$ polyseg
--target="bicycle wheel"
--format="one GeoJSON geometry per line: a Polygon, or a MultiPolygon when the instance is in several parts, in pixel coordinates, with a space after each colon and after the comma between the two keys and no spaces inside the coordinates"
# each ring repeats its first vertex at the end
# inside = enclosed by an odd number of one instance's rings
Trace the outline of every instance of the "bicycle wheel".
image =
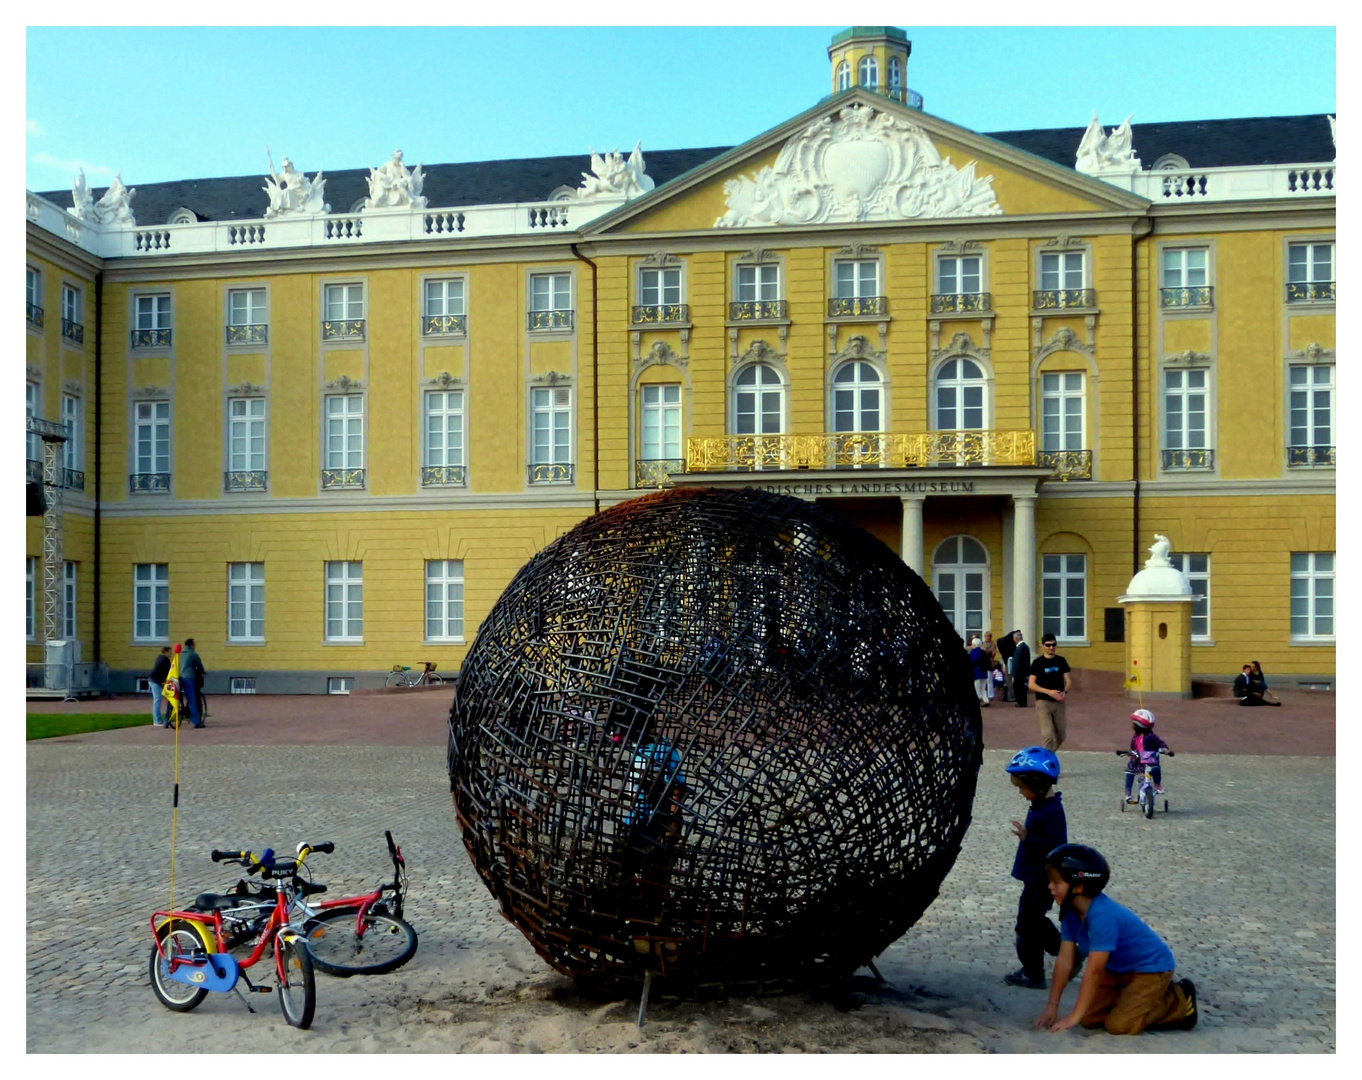
{"type": "Polygon", "coordinates": [[[405,673],[400,671],[396,671],[389,674],[385,682],[385,687],[390,689],[395,688],[403,688],[408,686],[408,682],[405,673]]]}
{"type": "Polygon", "coordinates": [[[158,1000],[168,1009],[178,1012],[187,1012],[198,1006],[209,993],[206,989],[180,982],[170,977],[170,960],[203,957],[206,953],[202,940],[182,919],[177,929],[168,929],[168,922],[158,929],[157,936],[160,946],[152,945],[149,968],[151,986],[158,1000]]]}
{"type": "Polygon", "coordinates": [[[281,950],[283,976],[279,980],[278,990],[281,1010],[287,1023],[302,1030],[309,1028],[313,1019],[316,1001],[315,978],[309,953],[300,940],[296,939],[275,946],[281,950]]]}
{"type": "Polygon", "coordinates": [[[418,943],[416,930],[403,919],[371,911],[366,914],[362,926],[357,926],[356,908],[325,912],[305,925],[306,942],[316,967],[327,974],[343,977],[359,974],[381,974],[393,971],[405,964],[416,954],[418,943]]]}
{"type": "Polygon", "coordinates": [[[434,673],[429,673],[427,677],[427,681],[429,685],[443,685],[445,681],[443,677],[434,673]]]}
{"type": "Polygon", "coordinates": [[[1147,819],[1152,819],[1155,811],[1155,797],[1152,785],[1146,785],[1141,789],[1140,796],[1140,803],[1141,809],[1147,819]]]}

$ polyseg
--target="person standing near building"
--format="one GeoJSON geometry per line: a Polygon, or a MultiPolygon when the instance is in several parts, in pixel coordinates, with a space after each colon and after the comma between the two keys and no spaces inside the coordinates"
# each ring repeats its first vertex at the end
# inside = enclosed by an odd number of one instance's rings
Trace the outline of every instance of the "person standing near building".
{"type": "Polygon", "coordinates": [[[1028,682],[1031,664],[1031,656],[1029,647],[1024,639],[1023,631],[1019,629],[1013,632],[1014,647],[1009,671],[1016,708],[1026,708],[1028,701],[1028,682]]]}
{"type": "Polygon", "coordinates": [[[204,725],[201,703],[201,690],[205,674],[202,662],[196,651],[193,638],[186,638],[180,659],[180,679],[184,697],[188,704],[191,723],[193,727],[201,729],[204,725]]]}
{"type": "Polygon", "coordinates": [[[1010,698],[1012,682],[1011,671],[1011,658],[1016,646],[1015,633],[1007,633],[999,641],[997,646],[1000,662],[1005,675],[1001,700],[1006,703],[1010,698]]]}
{"type": "Polygon", "coordinates": [[[968,655],[972,668],[975,692],[981,707],[988,707],[990,703],[988,696],[988,681],[991,677],[990,660],[988,655],[982,647],[981,638],[975,637],[971,639],[971,647],[968,655]]]}
{"type": "Polygon", "coordinates": [[[153,726],[167,727],[167,721],[164,714],[163,695],[164,684],[171,670],[171,647],[162,646],[149,677],[150,687],[153,700],[153,726]]]}
{"type": "Polygon", "coordinates": [[[1065,658],[1056,653],[1056,639],[1054,633],[1045,633],[1042,638],[1042,655],[1031,664],[1028,687],[1036,696],[1036,708],[1043,744],[1047,749],[1055,751],[1062,745],[1066,734],[1065,701],[1071,685],[1070,668],[1065,658]]]}

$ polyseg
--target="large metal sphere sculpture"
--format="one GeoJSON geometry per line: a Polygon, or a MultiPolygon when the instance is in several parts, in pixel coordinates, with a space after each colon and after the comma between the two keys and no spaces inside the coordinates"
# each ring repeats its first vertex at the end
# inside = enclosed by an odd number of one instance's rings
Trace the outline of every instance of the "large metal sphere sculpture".
{"type": "Polygon", "coordinates": [[[878,539],[810,503],[755,491],[679,489],[622,503],[590,518],[542,550],[520,571],[489,614],[462,669],[450,723],[449,770],[457,815],[467,851],[505,914],[552,966],[600,989],[626,989],[652,971],[677,996],[784,991],[852,973],[904,933],[935,898],[968,826],[982,748],[980,716],[960,640],[925,584],[878,539]]]}

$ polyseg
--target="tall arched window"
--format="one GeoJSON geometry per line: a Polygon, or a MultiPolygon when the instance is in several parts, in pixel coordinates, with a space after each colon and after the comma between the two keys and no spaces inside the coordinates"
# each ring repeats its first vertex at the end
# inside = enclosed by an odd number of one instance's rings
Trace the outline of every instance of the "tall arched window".
{"type": "Polygon", "coordinates": [[[777,372],[769,364],[757,363],[745,368],[734,380],[734,401],[733,432],[738,435],[773,435],[782,433],[784,412],[784,386],[777,372]]]}
{"type": "Polygon", "coordinates": [[[874,88],[878,86],[878,62],[873,56],[865,56],[860,62],[858,72],[858,84],[865,87],[874,88]]]}
{"type": "Polygon", "coordinates": [[[855,432],[877,432],[881,430],[881,378],[873,365],[864,361],[849,361],[839,367],[833,377],[833,431],[838,433],[855,432]]]}
{"type": "Polygon", "coordinates": [[[892,57],[888,62],[888,85],[891,90],[898,91],[901,87],[901,82],[902,78],[900,60],[896,57],[892,57]]]}
{"type": "Polygon", "coordinates": [[[845,60],[838,64],[836,82],[838,92],[850,89],[851,83],[851,75],[849,63],[845,60]]]}
{"type": "Polygon", "coordinates": [[[987,550],[977,539],[966,535],[956,535],[948,538],[938,545],[932,559],[934,593],[951,623],[967,644],[972,636],[979,635],[990,625],[990,576],[987,550]]]}
{"type": "Polygon", "coordinates": [[[981,367],[971,359],[959,357],[947,361],[938,369],[935,382],[935,426],[937,430],[980,430],[986,428],[988,422],[987,397],[987,380],[981,367]]]}

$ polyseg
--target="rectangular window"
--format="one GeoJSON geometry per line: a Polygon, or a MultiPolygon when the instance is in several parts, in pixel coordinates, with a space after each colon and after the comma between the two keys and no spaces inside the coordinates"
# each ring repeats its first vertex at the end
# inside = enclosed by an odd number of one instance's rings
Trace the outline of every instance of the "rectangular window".
{"type": "Polygon", "coordinates": [[[570,463],[571,433],[571,389],[566,387],[533,389],[532,398],[532,465],[561,465],[570,463]]]}
{"type": "Polygon", "coordinates": [[[1208,391],[1209,377],[1207,369],[1167,369],[1164,373],[1164,436],[1163,459],[1165,468],[1208,468],[1212,465],[1208,445],[1208,391]]]}
{"type": "Polygon", "coordinates": [[[1290,555],[1291,636],[1293,640],[1331,639],[1335,637],[1334,618],[1334,587],[1335,553],[1294,553],[1290,555]]]}
{"type": "Polygon", "coordinates": [[[26,639],[30,641],[36,640],[36,621],[37,561],[35,557],[26,557],[26,639]]]}
{"type": "Polygon", "coordinates": [[[359,283],[329,285],[325,286],[325,320],[331,323],[362,320],[364,316],[363,311],[363,285],[359,283]]]}
{"type": "Polygon", "coordinates": [[[266,402],[264,398],[229,398],[229,469],[234,472],[266,470],[265,438],[266,426],[266,402]]]}
{"type": "Polygon", "coordinates": [[[228,563],[228,641],[262,643],[264,639],[264,606],[265,570],[263,562],[228,563]]]}
{"type": "Polygon", "coordinates": [[[41,272],[32,267],[26,267],[26,303],[30,309],[36,307],[41,308],[42,304],[41,272]]]}
{"type": "Polygon", "coordinates": [[[644,306],[656,306],[681,304],[681,271],[678,267],[667,269],[645,269],[640,272],[640,286],[639,303],[644,306]]]}
{"type": "MultiPolygon", "coordinates": [[[[40,394],[38,384],[29,381],[26,385],[26,418],[33,418],[38,416],[39,412],[38,406],[40,394]]],[[[40,463],[43,461],[42,442],[38,435],[29,432],[27,436],[27,460],[40,463]]]]}
{"type": "Polygon", "coordinates": [[[1085,288],[1085,251],[1041,253],[1041,282],[1040,287],[1042,291],[1076,290],[1085,288]]]}
{"type": "Polygon", "coordinates": [[[641,388],[642,436],[641,458],[645,460],[681,459],[681,387],[675,384],[667,385],[648,385],[641,388]]]}
{"type": "Polygon", "coordinates": [[[981,256],[949,257],[942,256],[938,260],[938,293],[943,295],[964,294],[976,294],[982,291],[982,260],[981,256]]]}
{"type": "Polygon", "coordinates": [[[65,323],[78,324],[82,323],[81,300],[80,290],[63,283],[62,290],[62,317],[65,323]]]}
{"type": "Polygon", "coordinates": [[[531,275],[531,312],[570,310],[572,306],[571,299],[571,274],[541,274],[531,275]]]}
{"type": "Polygon", "coordinates": [[[1084,449],[1084,375],[1080,372],[1042,373],[1041,382],[1042,425],[1042,451],[1067,451],[1084,449]]]}
{"type": "Polygon", "coordinates": [[[774,301],[779,299],[779,266],[775,264],[741,266],[737,267],[738,302],[774,301]]]}
{"type": "Polygon", "coordinates": [[[171,326],[171,298],[169,294],[158,294],[156,295],[141,295],[136,298],[136,330],[143,331],[169,330],[171,326]]]}
{"type": "Polygon", "coordinates": [[[1288,465],[1334,465],[1334,432],[1333,421],[1334,365],[1292,365],[1289,370],[1289,432],[1288,465]]]}
{"type": "Polygon", "coordinates": [[[425,426],[426,430],[425,467],[433,469],[464,466],[464,395],[462,389],[425,392],[425,426]]]}
{"type": "Polygon", "coordinates": [[[834,263],[834,296],[838,299],[876,297],[880,295],[879,286],[879,261],[872,260],[840,260],[834,263]]]}
{"type": "Polygon", "coordinates": [[[358,561],[326,562],[325,569],[325,632],[326,640],[336,642],[362,642],[362,563],[358,561]]]}
{"type": "Polygon", "coordinates": [[[228,296],[228,313],[229,325],[234,326],[259,325],[267,323],[266,308],[266,291],[262,289],[252,289],[230,290],[228,296]]]}
{"type": "Polygon", "coordinates": [[[426,641],[462,641],[464,632],[464,572],[462,560],[431,560],[426,562],[426,641]]]}
{"type": "Polygon", "coordinates": [[[422,333],[427,334],[460,334],[466,332],[465,281],[461,278],[427,280],[424,285],[422,333]]]}
{"type": "Polygon", "coordinates": [[[1194,640],[1210,640],[1210,581],[1209,554],[1185,553],[1173,553],[1169,556],[1174,566],[1187,576],[1192,586],[1193,600],[1191,623],[1191,635],[1194,640]]]}
{"type": "Polygon", "coordinates": [[[257,679],[254,677],[231,677],[229,685],[229,692],[232,694],[257,694],[257,679]]]}
{"type": "Polygon", "coordinates": [[[334,695],[347,695],[351,693],[354,688],[354,677],[329,677],[327,681],[327,693],[334,695]]]}
{"type": "Polygon", "coordinates": [[[65,469],[77,471],[82,469],[83,461],[81,450],[82,433],[80,414],[80,398],[69,394],[63,394],[61,402],[62,420],[67,428],[67,438],[63,445],[63,463],[65,469]]]}
{"type": "Polygon", "coordinates": [[[1322,283],[1334,281],[1333,262],[1333,243],[1313,243],[1311,244],[1293,244],[1288,246],[1288,283],[1322,283]]]}
{"type": "Polygon", "coordinates": [[[1059,640],[1080,641],[1086,640],[1086,556],[1082,554],[1042,555],[1042,634],[1053,633],[1059,640]]]}
{"type": "Polygon", "coordinates": [[[137,402],[135,412],[135,471],[140,474],[166,474],[170,472],[169,451],[170,402],[166,401],[137,402]]]}
{"type": "Polygon", "coordinates": [[[77,633],[77,620],[76,616],[77,598],[78,563],[71,561],[65,561],[63,568],[63,626],[64,639],[69,642],[75,640],[77,633]]]}
{"type": "Polygon", "coordinates": [[[1175,289],[1204,287],[1208,284],[1207,275],[1207,249],[1198,248],[1194,249],[1167,249],[1163,250],[1162,288],[1175,289]]]}
{"type": "Polygon", "coordinates": [[[168,613],[169,599],[168,564],[135,564],[134,569],[134,622],[133,637],[135,642],[165,642],[168,638],[168,613]]]}
{"type": "Polygon", "coordinates": [[[331,470],[360,469],[364,467],[364,398],[362,394],[329,395],[325,398],[326,432],[326,468],[331,470]]]}

